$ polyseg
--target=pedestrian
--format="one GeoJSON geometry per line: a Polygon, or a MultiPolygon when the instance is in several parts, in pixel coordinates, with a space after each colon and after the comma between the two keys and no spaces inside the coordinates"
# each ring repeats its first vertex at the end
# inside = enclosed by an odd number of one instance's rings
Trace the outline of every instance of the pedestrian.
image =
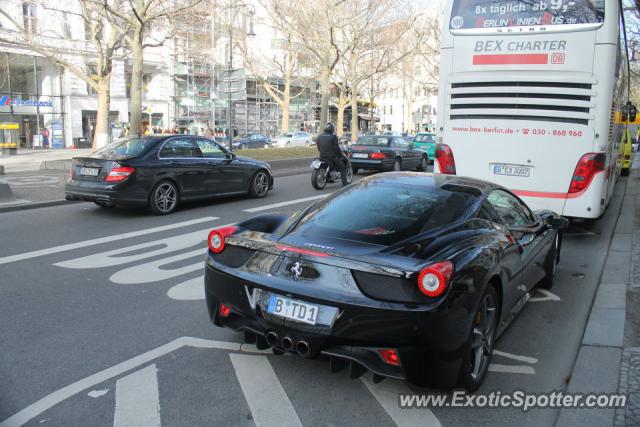
{"type": "Polygon", "coordinates": [[[238,130],[236,126],[234,126],[233,129],[233,136],[234,138],[238,136],[238,130]]]}
{"type": "Polygon", "coordinates": [[[47,147],[48,149],[49,143],[49,132],[48,128],[44,127],[41,133],[42,137],[42,140],[43,148],[47,147]]]}
{"type": "Polygon", "coordinates": [[[142,124],[141,135],[150,135],[153,133],[152,130],[148,121],[144,121],[142,124]]]}

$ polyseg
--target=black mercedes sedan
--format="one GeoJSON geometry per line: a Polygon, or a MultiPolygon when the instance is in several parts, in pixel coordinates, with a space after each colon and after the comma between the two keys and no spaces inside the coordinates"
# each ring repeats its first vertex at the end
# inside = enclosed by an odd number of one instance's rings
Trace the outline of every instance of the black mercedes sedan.
{"type": "Polygon", "coordinates": [[[396,171],[407,170],[426,171],[429,161],[428,155],[425,151],[417,149],[412,142],[409,142],[400,136],[386,135],[367,135],[359,137],[357,141],[350,148],[350,153],[353,172],[356,173],[361,169],[385,171],[396,171]]]}
{"type": "Polygon", "coordinates": [[[121,206],[147,206],[155,214],[170,214],[183,201],[235,194],[248,194],[254,197],[265,197],[273,186],[273,177],[268,164],[247,158],[238,157],[209,138],[187,135],[166,135],[122,139],[108,145],[86,157],[75,157],[65,187],[66,199],[91,201],[102,207],[121,206]]]}
{"type": "Polygon", "coordinates": [[[206,301],[213,324],[245,332],[245,339],[261,348],[272,347],[275,354],[296,353],[305,357],[328,356],[332,372],[348,367],[354,379],[369,369],[377,382],[387,376],[419,384],[446,388],[461,387],[471,391],[478,388],[486,376],[495,342],[527,300],[533,286],[551,287],[560,253],[562,231],[569,221],[548,211],[533,213],[517,196],[502,187],[482,181],[448,175],[396,172],[369,176],[296,214],[265,214],[209,233],[209,249],[205,267],[206,301]]]}

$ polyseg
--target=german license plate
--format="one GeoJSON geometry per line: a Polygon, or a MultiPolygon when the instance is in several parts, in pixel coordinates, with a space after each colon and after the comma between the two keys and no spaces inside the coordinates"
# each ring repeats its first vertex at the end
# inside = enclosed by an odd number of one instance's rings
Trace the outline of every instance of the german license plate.
{"type": "Polygon", "coordinates": [[[94,176],[98,176],[99,172],[99,169],[97,168],[81,167],[78,169],[78,173],[81,175],[94,176]]]}
{"type": "Polygon", "coordinates": [[[502,175],[522,177],[530,177],[530,167],[524,166],[515,166],[511,165],[495,164],[493,167],[493,173],[498,175],[502,175]]]}
{"type": "Polygon", "coordinates": [[[366,153],[353,153],[352,157],[355,158],[368,158],[368,154],[366,153]]]}
{"type": "Polygon", "coordinates": [[[271,295],[269,301],[267,312],[278,316],[304,323],[315,325],[319,310],[318,306],[295,300],[277,295],[271,295]]]}

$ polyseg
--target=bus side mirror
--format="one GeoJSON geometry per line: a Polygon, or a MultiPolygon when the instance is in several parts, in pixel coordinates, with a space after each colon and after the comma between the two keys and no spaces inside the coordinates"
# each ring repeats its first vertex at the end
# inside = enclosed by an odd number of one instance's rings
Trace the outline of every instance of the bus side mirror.
{"type": "Polygon", "coordinates": [[[621,118],[623,122],[635,122],[637,114],[637,110],[635,105],[628,101],[623,107],[621,113],[621,118]]]}
{"type": "Polygon", "coordinates": [[[637,112],[636,106],[632,104],[629,104],[629,116],[628,118],[629,122],[635,122],[636,118],[637,112]]]}

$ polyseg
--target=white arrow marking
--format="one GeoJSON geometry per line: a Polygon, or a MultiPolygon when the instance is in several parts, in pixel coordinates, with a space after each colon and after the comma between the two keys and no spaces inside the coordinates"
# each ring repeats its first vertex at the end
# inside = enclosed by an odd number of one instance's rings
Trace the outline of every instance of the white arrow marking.
{"type": "Polygon", "coordinates": [[[121,270],[113,274],[110,278],[112,282],[120,284],[139,284],[157,282],[192,272],[202,270],[204,266],[205,249],[201,248],[181,254],[135,266],[121,270]],[[185,266],[172,269],[165,269],[161,268],[165,265],[195,257],[198,256],[202,259],[199,262],[185,266]]]}
{"type": "Polygon", "coordinates": [[[507,365],[495,364],[491,363],[489,367],[489,371],[494,372],[508,373],[523,374],[528,374],[532,375],[535,374],[535,371],[532,367],[523,365],[507,365]]]}
{"type": "Polygon", "coordinates": [[[114,235],[88,240],[70,244],[62,245],[40,250],[2,257],[0,257],[0,265],[57,253],[91,246],[149,234],[175,229],[205,222],[212,222],[218,219],[217,217],[206,217],[204,218],[196,219],[167,225],[140,230],[132,232],[114,235]]]}
{"type": "Polygon", "coordinates": [[[536,291],[544,295],[544,297],[532,297],[528,299],[529,302],[533,302],[554,301],[560,301],[561,299],[560,297],[556,295],[545,289],[543,289],[537,288],[536,291]]]}
{"type": "Polygon", "coordinates": [[[205,299],[204,280],[204,275],[196,278],[186,281],[174,286],[168,290],[167,295],[171,298],[177,300],[183,300],[192,301],[205,299]]]}

